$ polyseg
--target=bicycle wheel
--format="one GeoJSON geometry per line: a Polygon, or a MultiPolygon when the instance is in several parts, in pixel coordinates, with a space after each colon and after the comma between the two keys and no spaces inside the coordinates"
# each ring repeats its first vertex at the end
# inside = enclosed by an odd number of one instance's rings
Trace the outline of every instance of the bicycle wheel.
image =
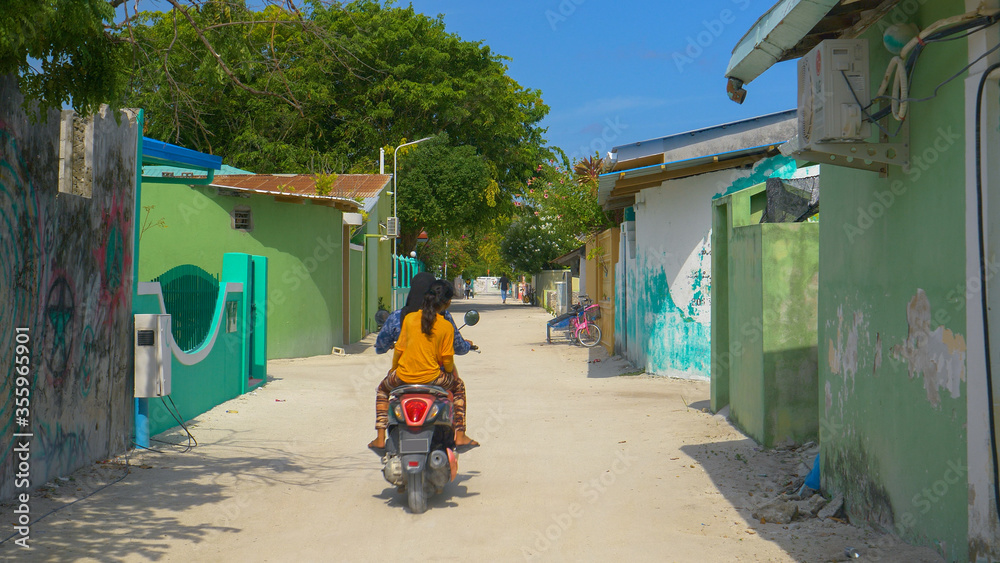
{"type": "Polygon", "coordinates": [[[594,324],[589,324],[577,332],[577,337],[581,345],[589,348],[597,345],[601,340],[601,331],[600,327],[594,324]]]}

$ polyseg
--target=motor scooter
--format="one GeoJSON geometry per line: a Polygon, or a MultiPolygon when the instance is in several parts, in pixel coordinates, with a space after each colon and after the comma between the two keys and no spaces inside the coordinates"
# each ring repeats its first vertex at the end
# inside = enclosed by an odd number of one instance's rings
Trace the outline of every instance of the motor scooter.
{"type": "MultiPolygon", "coordinates": [[[[398,492],[406,492],[408,505],[412,513],[423,513],[427,508],[427,500],[430,495],[442,492],[446,484],[454,480],[458,469],[458,457],[455,450],[453,419],[453,396],[447,389],[431,385],[402,385],[390,391],[386,446],[382,471],[385,480],[396,486],[398,492]]],[[[473,310],[466,313],[463,327],[475,325],[479,320],[479,313],[473,310]]]]}

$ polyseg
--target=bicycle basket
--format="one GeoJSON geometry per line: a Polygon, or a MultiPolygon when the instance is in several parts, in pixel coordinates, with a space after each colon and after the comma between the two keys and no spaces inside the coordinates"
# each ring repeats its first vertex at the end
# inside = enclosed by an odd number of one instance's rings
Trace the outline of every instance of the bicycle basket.
{"type": "Polygon", "coordinates": [[[592,322],[601,318],[601,311],[600,307],[596,307],[588,311],[588,317],[592,322]]]}

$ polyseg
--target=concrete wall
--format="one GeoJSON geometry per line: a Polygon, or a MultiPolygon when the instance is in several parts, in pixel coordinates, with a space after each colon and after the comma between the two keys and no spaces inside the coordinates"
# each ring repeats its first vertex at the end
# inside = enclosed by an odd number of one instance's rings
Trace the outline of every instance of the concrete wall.
{"type": "Polygon", "coordinates": [[[278,202],[271,196],[250,194],[248,198],[227,196],[210,187],[162,184],[144,181],[142,187],[142,206],[153,206],[149,221],[164,219],[167,228],[152,227],[143,233],[140,243],[139,278],[145,282],[179,264],[193,264],[210,272],[217,271],[224,252],[238,252],[268,257],[268,359],[330,354],[332,347],[344,345],[342,213],[334,208],[310,204],[278,202]],[[231,212],[236,205],[248,205],[252,213],[253,229],[249,232],[232,229],[231,212]]]}
{"type": "Polygon", "coordinates": [[[46,123],[31,124],[21,109],[22,100],[14,79],[0,77],[0,341],[0,433],[0,498],[8,498],[16,492],[12,433],[30,431],[30,482],[33,487],[94,461],[126,451],[132,429],[132,326],[131,305],[133,241],[132,236],[138,130],[134,116],[99,114],[93,119],[93,138],[73,150],[90,150],[91,197],[59,193],[60,111],[50,111],[46,123]],[[15,405],[15,328],[29,328],[30,428],[17,425],[15,405]]]}
{"type": "Polygon", "coordinates": [[[626,312],[618,314],[618,332],[625,334],[626,345],[619,348],[632,363],[646,369],[647,373],[694,379],[708,379],[711,374],[711,320],[712,254],[711,249],[712,197],[720,193],[733,191],[762,182],[769,177],[788,177],[796,171],[795,162],[782,156],[760,161],[752,170],[722,171],[666,182],[659,187],[644,190],[636,196],[635,213],[636,252],[634,262],[625,257],[620,270],[626,277],[626,286],[619,293],[619,299],[625,302],[626,312]]]}
{"type": "Polygon", "coordinates": [[[728,355],[715,362],[728,368],[730,418],[751,437],[766,447],[816,440],[818,431],[817,368],[818,227],[817,223],[748,224],[734,229],[728,243],[728,293],[713,306],[728,308],[728,331],[737,345],[731,347],[728,355]]]}
{"type": "MultiPolygon", "coordinates": [[[[935,100],[910,107],[912,168],[907,174],[892,166],[886,179],[873,173],[823,165],[821,176],[823,204],[820,238],[819,356],[822,476],[825,489],[844,494],[850,519],[893,531],[909,542],[936,547],[949,561],[986,560],[982,546],[971,546],[968,525],[972,500],[992,497],[992,488],[970,489],[968,472],[983,471],[984,462],[974,468],[966,445],[969,419],[966,365],[966,311],[978,305],[978,292],[966,294],[966,188],[964,159],[967,99],[958,84],[942,89],[935,100]]],[[[922,97],[968,60],[965,40],[939,44],[923,53],[910,91],[922,97]]],[[[922,4],[912,20],[922,27],[965,10],[962,2],[945,1],[922,4]]],[[[872,88],[876,87],[889,58],[881,48],[871,48],[872,88]]],[[[881,42],[877,27],[865,35],[875,47],[881,42]]],[[[969,354],[982,355],[982,350],[967,349],[969,354]]],[[[983,517],[996,521],[996,511],[983,517]]]]}

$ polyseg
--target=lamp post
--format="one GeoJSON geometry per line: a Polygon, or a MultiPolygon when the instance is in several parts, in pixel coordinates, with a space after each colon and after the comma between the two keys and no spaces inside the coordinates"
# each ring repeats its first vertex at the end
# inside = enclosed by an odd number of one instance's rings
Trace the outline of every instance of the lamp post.
{"type": "MultiPolygon", "coordinates": [[[[394,151],[393,158],[393,216],[398,218],[397,209],[397,153],[400,148],[430,140],[434,137],[427,137],[418,140],[402,144],[396,147],[394,151]]],[[[397,255],[397,241],[398,237],[393,237],[393,255],[397,255]]]]}

